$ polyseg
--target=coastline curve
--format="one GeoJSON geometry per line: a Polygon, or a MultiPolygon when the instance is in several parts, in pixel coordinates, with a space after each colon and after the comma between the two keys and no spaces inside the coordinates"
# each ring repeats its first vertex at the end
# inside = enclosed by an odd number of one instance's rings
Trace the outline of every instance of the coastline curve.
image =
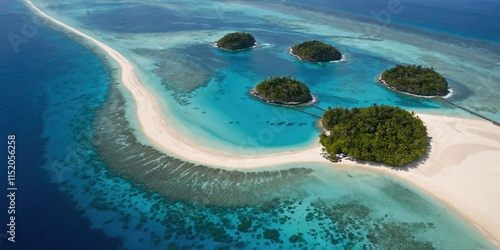
{"type": "Polygon", "coordinates": [[[135,74],[135,67],[122,55],[112,48],[96,39],[50,16],[35,6],[30,0],[25,1],[37,12],[54,23],[92,42],[100,48],[115,61],[120,65],[120,78],[121,82],[129,91],[135,101],[136,111],[141,129],[150,141],[165,152],[190,162],[228,169],[233,169],[256,168],[290,163],[303,162],[326,162],[320,155],[321,147],[319,143],[314,143],[305,149],[297,150],[293,150],[275,154],[237,155],[231,154],[200,146],[186,141],[174,131],[163,111],[157,101],[157,97],[150,91],[143,86],[135,74]]]}

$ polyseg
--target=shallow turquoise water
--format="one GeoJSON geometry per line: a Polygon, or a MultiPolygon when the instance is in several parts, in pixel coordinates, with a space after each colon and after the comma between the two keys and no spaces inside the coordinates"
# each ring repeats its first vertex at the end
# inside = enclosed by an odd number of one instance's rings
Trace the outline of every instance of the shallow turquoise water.
{"type": "MultiPolygon", "coordinates": [[[[319,131],[313,127],[317,118],[297,112],[260,103],[249,97],[248,91],[266,77],[278,75],[292,75],[307,83],[319,100],[318,105],[324,108],[338,106],[369,106],[375,103],[393,105],[413,110],[453,115],[468,116],[464,112],[453,108],[440,101],[421,99],[399,94],[386,89],[376,82],[377,74],[397,63],[417,63],[434,67],[448,78],[455,94],[450,99],[494,119],[499,118],[496,102],[500,96],[495,86],[491,91],[484,91],[489,85],[496,86],[498,75],[491,63],[500,55],[491,53],[489,58],[478,53],[485,49],[498,50],[497,45],[462,38],[455,44],[448,45],[447,35],[430,33],[422,37],[416,37],[407,30],[391,30],[371,36],[355,33],[364,26],[353,21],[340,20],[341,25],[332,24],[328,15],[319,15],[307,20],[306,14],[282,5],[271,5],[268,10],[259,3],[245,5],[245,9],[239,7],[240,2],[227,5],[218,2],[202,4],[196,7],[191,1],[180,3],[166,3],[119,5],[108,4],[95,6],[84,12],[85,7],[65,7],[61,9],[63,19],[65,12],[76,14],[70,21],[105,32],[120,32],[118,37],[100,33],[95,35],[105,37],[109,42],[135,62],[143,72],[145,83],[162,98],[167,111],[175,116],[180,133],[191,140],[229,152],[276,151],[285,148],[302,146],[316,140],[319,131]],[[343,63],[322,65],[299,62],[288,54],[289,46],[309,39],[317,39],[327,41],[337,46],[349,60],[343,63]],[[252,33],[263,46],[259,48],[236,53],[221,51],[210,45],[226,31],[244,30],[252,33]],[[459,53],[464,50],[458,46],[463,46],[472,50],[470,55],[459,53]],[[469,74],[479,74],[479,81],[470,81],[469,74]],[[342,25],[351,27],[352,33],[341,30],[342,25]],[[123,9],[134,14],[125,19],[123,9]],[[473,60],[465,64],[462,58],[471,56],[473,60]],[[194,23],[201,27],[196,30],[191,29],[194,23]],[[186,22],[193,14],[196,19],[186,22]],[[147,18],[140,18],[144,13],[148,13],[147,18]],[[147,21],[153,25],[143,25],[147,21]]],[[[306,108],[310,113],[321,114],[321,110],[306,108]]]]}
{"type": "MultiPolygon", "coordinates": [[[[347,62],[323,65],[300,62],[288,54],[288,44],[276,37],[267,37],[266,42],[270,40],[272,45],[238,53],[220,51],[206,46],[189,49],[191,57],[197,55],[199,50],[212,49],[219,60],[224,60],[230,65],[218,70],[217,78],[208,82],[206,86],[199,88],[189,100],[189,104],[179,107],[179,112],[175,114],[188,126],[206,130],[212,135],[225,142],[244,147],[252,137],[256,147],[270,148],[304,144],[316,140],[319,133],[315,126],[318,118],[292,109],[266,104],[252,98],[248,93],[254,86],[267,77],[278,75],[282,76],[291,75],[308,84],[312,92],[319,100],[317,104],[323,108],[339,106],[350,107],[369,106],[376,103],[398,106],[414,110],[445,108],[441,102],[423,100],[408,96],[397,94],[376,83],[374,78],[382,71],[393,64],[386,60],[362,54],[354,49],[339,47],[350,58],[347,62]],[[267,131],[273,131],[272,135],[268,135],[267,131]]],[[[321,115],[323,111],[315,107],[307,107],[302,109],[314,114],[321,115]]],[[[296,42],[305,38],[295,38],[296,42]]],[[[255,36],[260,37],[258,31],[255,36]]]]}

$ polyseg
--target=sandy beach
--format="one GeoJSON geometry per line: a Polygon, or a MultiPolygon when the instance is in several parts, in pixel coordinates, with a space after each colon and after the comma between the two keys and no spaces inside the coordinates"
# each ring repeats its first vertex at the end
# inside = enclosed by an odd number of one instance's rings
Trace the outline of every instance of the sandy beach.
{"type": "Polygon", "coordinates": [[[498,181],[500,174],[500,128],[487,121],[423,114],[418,114],[427,127],[429,136],[432,137],[430,151],[427,159],[416,166],[401,170],[349,161],[343,161],[338,165],[355,165],[378,170],[401,178],[443,201],[449,206],[482,230],[499,246],[500,238],[500,217],[498,213],[500,209],[500,185],[498,181]]]}
{"type": "Polygon", "coordinates": [[[496,126],[489,122],[477,120],[472,120],[426,115],[419,115],[427,126],[429,134],[433,137],[432,148],[428,160],[423,164],[407,172],[398,171],[396,174],[433,194],[450,205],[481,228],[487,231],[496,242],[498,247],[500,240],[500,217],[498,213],[500,209],[500,185],[498,181],[500,176],[500,127],[496,126]]]}
{"type": "MultiPolygon", "coordinates": [[[[418,114],[428,128],[428,134],[432,137],[431,148],[428,158],[417,167],[405,171],[379,167],[373,165],[348,162],[339,163],[338,166],[358,165],[383,171],[400,177],[439,198],[480,228],[488,234],[492,240],[500,241],[500,217],[498,213],[500,209],[500,185],[497,181],[500,176],[500,128],[487,121],[422,114],[418,114]]],[[[121,82],[130,92],[135,102],[136,113],[142,130],[149,140],[159,148],[171,155],[193,162],[217,167],[234,169],[263,167],[288,163],[307,162],[328,162],[320,155],[322,146],[316,143],[305,149],[265,155],[239,155],[229,154],[210,148],[202,147],[191,141],[186,140],[174,130],[168,113],[164,112],[158,103],[155,94],[150,91],[138,80],[133,65],[119,53],[105,44],[47,15],[27,0],[28,5],[39,14],[56,24],[94,43],[104,51],[121,66],[121,82]]]]}
{"type": "Polygon", "coordinates": [[[115,50],[105,44],[82,32],[51,17],[40,10],[29,1],[27,1],[30,6],[40,14],[55,23],[94,43],[103,50],[114,60],[119,64],[121,71],[121,81],[125,87],[129,90],[136,104],[136,112],[142,131],[148,138],[152,142],[159,148],[170,154],[191,162],[217,167],[234,169],[237,168],[253,168],[298,162],[323,162],[326,160],[320,156],[321,148],[319,144],[311,145],[308,149],[302,150],[290,151],[277,154],[261,155],[232,155],[206,147],[202,147],[193,142],[186,140],[175,131],[169,119],[169,114],[162,109],[157,100],[157,97],[142,84],[138,79],[135,72],[134,67],[128,60],[115,50]]]}

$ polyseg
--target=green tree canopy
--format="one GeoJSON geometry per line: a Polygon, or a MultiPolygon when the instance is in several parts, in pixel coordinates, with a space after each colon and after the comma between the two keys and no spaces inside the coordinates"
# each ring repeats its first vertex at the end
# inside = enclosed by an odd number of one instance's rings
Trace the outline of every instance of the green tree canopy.
{"type": "Polygon", "coordinates": [[[292,53],[297,56],[304,60],[311,62],[323,62],[340,60],[342,57],[342,55],[334,46],[320,42],[321,41],[312,40],[314,41],[307,41],[300,44],[294,45],[292,48],[292,53]]]}
{"type": "Polygon", "coordinates": [[[249,48],[255,45],[256,41],[254,37],[251,34],[242,32],[237,32],[233,33],[229,33],[217,41],[217,45],[218,47],[230,50],[237,50],[242,49],[249,48]]]}
{"type": "Polygon", "coordinates": [[[256,86],[256,90],[260,96],[264,99],[269,102],[276,103],[288,104],[293,103],[305,103],[311,101],[312,99],[309,88],[303,83],[291,77],[290,75],[286,77],[272,77],[263,81],[256,86]]]}
{"type": "Polygon", "coordinates": [[[415,65],[399,65],[399,64],[394,67],[383,72],[381,78],[388,86],[400,91],[423,96],[443,96],[449,93],[447,80],[432,68],[427,68],[415,65]]]}
{"type": "Polygon", "coordinates": [[[348,109],[340,107],[329,109],[324,113],[321,121],[324,127],[330,131],[330,135],[322,134],[320,137],[320,142],[331,156],[335,156],[335,154],[344,153],[357,159],[383,163],[393,166],[401,166],[412,162],[420,158],[426,153],[427,145],[427,131],[422,121],[411,113],[400,108],[382,105],[382,106],[374,105],[368,108],[358,108],[348,109]]]}

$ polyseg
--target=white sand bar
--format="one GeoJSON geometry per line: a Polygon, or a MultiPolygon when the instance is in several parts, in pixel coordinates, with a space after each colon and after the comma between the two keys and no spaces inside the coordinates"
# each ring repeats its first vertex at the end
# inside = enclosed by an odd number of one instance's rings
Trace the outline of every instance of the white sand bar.
{"type": "Polygon", "coordinates": [[[427,159],[418,165],[404,170],[397,170],[385,167],[376,167],[371,164],[367,164],[345,161],[340,164],[345,165],[357,165],[379,170],[399,177],[440,199],[481,229],[499,246],[500,236],[500,128],[487,121],[423,114],[418,114],[427,127],[429,136],[432,137],[430,151],[427,159]]]}
{"type": "Polygon", "coordinates": [[[41,15],[55,23],[94,43],[103,50],[114,60],[119,64],[121,72],[120,80],[131,93],[136,105],[136,111],[140,126],[144,134],[157,146],[170,154],[177,156],[182,159],[197,163],[224,168],[251,168],[305,161],[313,162],[322,161],[326,161],[320,156],[321,148],[319,144],[313,145],[308,150],[291,151],[283,153],[268,155],[241,155],[229,154],[210,148],[202,147],[191,141],[186,140],[175,131],[172,125],[169,121],[168,113],[164,112],[159,104],[155,95],[145,87],[138,79],[134,70],[134,67],[128,60],[115,50],[105,44],[90,36],[53,18],[40,10],[29,1],[27,1],[29,5],[41,15]]]}
{"type": "Polygon", "coordinates": [[[428,115],[419,115],[425,123],[428,128],[429,135],[433,137],[431,144],[432,148],[428,160],[423,164],[406,172],[399,171],[396,174],[424,189],[447,203],[478,226],[488,232],[498,245],[500,241],[500,127],[496,126],[489,122],[477,120],[470,120],[428,115]]]}
{"type": "MultiPolygon", "coordinates": [[[[489,122],[476,120],[430,115],[418,114],[428,128],[429,136],[433,137],[431,144],[431,151],[427,160],[416,168],[412,168],[407,171],[398,171],[387,168],[374,167],[369,164],[351,163],[341,163],[341,165],[355,164],[381,170],[400,177],[441,199],[488,234],[493,240],[500,241],[500,128],[489,122]]],[[[253,168],[300,162],[326,162],[320,155],[321,146],[317,143],[306,149],[267,155],[242,155],[228,154],[215,149],[202,147],[191,141],[186,140],[176,133],[170,123],[168,113],[163,112],[155,95],[141,84],[137,77],[132,64],[124,57],[113,49],[99,41],[49,16],[33,5],[31,1],[27,1],[30,7],[42,16],[72,32],[94,43],[103,50],[121,66],[121,82],[130,92],[135,101],[138,120],[145,135],[159,148],[170,154],[192,162],[224,168],[253,168]]]]}

